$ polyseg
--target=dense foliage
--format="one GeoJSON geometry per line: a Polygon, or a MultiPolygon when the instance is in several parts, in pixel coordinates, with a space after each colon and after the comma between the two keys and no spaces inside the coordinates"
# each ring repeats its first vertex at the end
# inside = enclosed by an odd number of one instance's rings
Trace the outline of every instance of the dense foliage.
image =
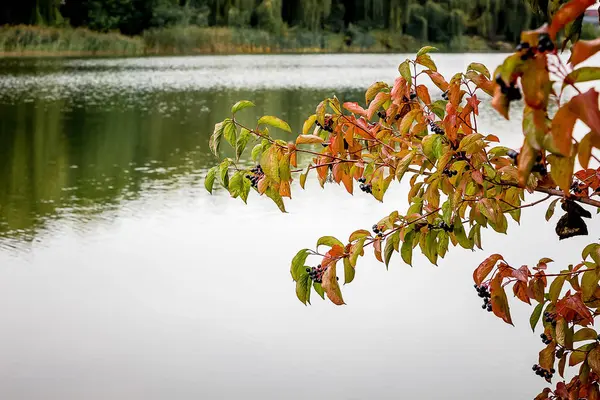
{"type": "MultiPolygon", "coordinates": [[[[365,40],[362,33],[369,29],[380,29],[411,36],[421,41],[448,42],[466,35],[476,35],[492,40],[518,41],[519,31],[529,28],[538,22],[532,9],[520,0],[330,0],[323,1],[305,0],[66,0],[27,0],[20,2],[5,2],[0,7],[0,24],[69,24],[76,27],[83,26],[100,31],[119,30],[123,33],[133,35],[148,29],[177,25],[224,26],[240,28],[253,27],[276,33],[292,28],[314,32],[343,32],[348,43],[365,40]]],[[[544,5],[544,12],[552,6],[544,5]]],[[[393,43],[387,43],[393,48],[393,43]]]]}
{"type": "MultiPolygon", "coordinates": [[[[388,265],[396,252],[406,264],[412,264],[413,250],[418,248],[433,265],[454,246],[482,250],[481,230],[490,228],[499,233],[507,233],[508,217],[519,222],[522,209],[549,202],[545,219],[549,220],[559,207],[563,213],[555,228],[560,240],[588,233],[586,220],[592,218],[589,205],[600,211],[600,161],[594,149],[600,149],[600,113],[597,89],[581,90],[579,84],[600,79],[600,67],[577,66],[600,50],[600,40],[577,41],[577,19],[595,0],[571,0],[549,14],[550,23],[536,30],[521,32],[518,48],[491,74],[485,66],[474,62],[448,80],[439,73],[430,53],[434,47],[423,47],[414,59],[402,62],[394,85],[376,81],[365,93],[365,108],[357,103],[341,103],[335,96],[320,103],[293,143],[272,138],[269,127],[293,133],[289,125],[278,117],[264,116],[252,127],[240,123],[236,113],[254,104],[246,100],[235,103],[231,117],[216,125],[210,144],[215,155],[223,138],[235,149],[236,159],[227,158],[209,171],[204,184],[211,193],[216,177],[230,193],[246,202],[251,189],[270,198],[285,212],[284,197],[291,197],[291,182],[296,171],[302,188],[310,171],[315,171],[320,184],[341,183],[351,195],[357,186],[380,202],[392,182],[409,182],[409,207],[405,213],[395,211],[378,221],[370,230],[360,229],[351,233],[346,243],[330,235],[319,238],[315,250],[301,249],[291,262],[291,275],[296,284],[296,296],[305,304],[310,302],[312,291],[338,305],[344,304],[338,274],[341,262],[345,284],[353,282],[359,258],[371,247],[377,260],[388,265]],[[518,151],[496,144],[501,138],[477,130],[480,96],[493,96],[492,105],[506,119],[512,102],[523,100],[523,145],[518,151]],[[259,140],[251,152],[258,165],[247,167],[237,161],[251,140],[259,140]],[[562,61],[557,52],[570,41],[575,42],[568,64],[562,61]],[[580,138],[573,137],[575,122],[585,123],[590,132],[580,138]],[[313,160],[302,170],[296,170],[298,154],[309,154],[313,160]],[[441,99],[435,99],[424,81],[429,79],[441,93],[441,99]],[[537,194],[531,203],[525,202],[529,194],[537,194]]],[[[557,381],[553,388],[545,388],[535,399],[600,399],[600,336],[592,326],[600,310],[600,242],[586,246],[573,264],[550,272],[551,259],[543,258],[533,266],[517,264],[520,260],[506,260],[502,254],[490,254],[474,271],[472,280],[485,309],[512,325],[507,289],[511,289],[516,299],[534,307],[529,323],[533,330],[541,323],[543,348],[532,370],[547,382],[557,381]],[[565,380],[566,366],[579,368],[572,379],[565,380]]]]}

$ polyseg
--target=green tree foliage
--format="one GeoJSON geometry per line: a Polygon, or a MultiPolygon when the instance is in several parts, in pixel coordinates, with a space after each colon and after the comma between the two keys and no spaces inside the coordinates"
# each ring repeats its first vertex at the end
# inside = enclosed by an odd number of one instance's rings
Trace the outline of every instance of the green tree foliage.
{"type": "MultiPolygon", "coordinates": [[[[529,5],[519,0],[285,0],[65,0],[27,0],[20,2],[5,2],[0,7],[0,24],[22,24],[61,25],[65,20],[75,27],[83,26],[103,32],[118,30],[125,34],[135,35],[152,28],[193,25],[203,26],[254,27],[276,33],[293,28],[314,32],[330,31],[335,32],[346,31],[350,42],[358,31],[363,32],[373,29],[388,30],[396,34],[410,35],[420,40],[442,43],[448,43],[465,35],[478,35],[491,40],[504,40],[517,43],[521,30],[530,29],[543,18],[551,17],[564,0],[531,0],[529,5]]],[[[567,36],[578,31],[578,19],[566,31],[567,36]]]]}
{"type": "MultiPolygon", "coordinates": [[[[408,185],[408,209],[387,214],[368,229],[357,229],[344,241],[330,235],[319,238],[314,249],[301,249],[292,259],[290,270],[298,300],[310,305],[312,292],[337,305],[344,305],[341,281],[348,285],[355,279],[359,259],[371,250],[377,260],[389,266],[394,255],[410,266],[417,249],[435,266],[454,247],[483,250],[482,229],[507,234],[511,219],[518,223],[524,210],[547,202],[546,221],[560,211],[555,231],[560,240],[588,235],[588,223],[595,223],[591,209],[600,213],[600,112],[597,85],[584,91],[579,82],[600,81],[600,67],[579,65],[600,51],[600,40],[577,41],[576,21],[595,0],[570,0],[555,10],[548,23],[535,30],[520,32],[518,49],[491,73],[485,65],[474,63],[447,79],[439,73],[430,52],[436,48],[424,46],[415,57],[401,62],[395,83],[376,82],[366,89],[364,103],[342,102],[335,96],[322,101],[290,142],[271,137],[270,130],[293,132],[287,123],[273,116],[263,116],[253,126],[240,123],[236,114],[255,104],[248,101],[237,102],[231,110],[231,117],[216,125],[209,148],[218,156],[220,143],[226,140],[240,155],[249,144],[256,166],[246,166],[229,157],[209,170],[204,186],[211,193],[217,180],[233,197],[247,201],[251,192],[267,196],[285,213],[284,197],[290,198],[295,176],[303,189],[309,173],[314,173],[321,186],[336,183],[352,195],[356,188],[382,202],[387,190],[396,181],[408,185]],[[521,100],[522,146],[516,150],[501,145],[502,138],[479,130],[477,120],[481,99],[491,95],[491,106],[507,120],[512,102],[521,100]],[[581,139],[572,136],[578,120],[590,130],[581,139]],[[557,50],[569,42],[575,40],[567,63],[557,50]],[[441,99],[432,98],[429,90],[434,86],[443,92],[441,99]],[[308,165],[298,165],[299,154],[312,157],[308,165]]],[[[553,386],[544,388],[535,400],[600,399],[600,333],[592,326],[600,312],[600,245],[596,238],[573,257],[573,264],[552,268],[553,259],[543,258],[529,266],[495,253],[487,256],[473,271],[473,282],[484,309],[512,326],[510,304],[517,300],[533,307],[529,323],[533,331],[539,326],[543,346],[532,369],[536,375],[553,386]]],[[[429,0],[422,9],[434,22],[460,25],[458,16],[429,0]]],[[[430,28],[428,34],[437,35],[437,26],[430,28]]],[[[507,16],[495,13],[498,22],[507,16]]]]}

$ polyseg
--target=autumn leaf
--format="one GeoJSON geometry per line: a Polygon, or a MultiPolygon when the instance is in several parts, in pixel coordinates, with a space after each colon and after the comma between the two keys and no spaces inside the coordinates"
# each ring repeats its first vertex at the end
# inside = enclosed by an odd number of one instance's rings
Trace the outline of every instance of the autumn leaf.
{"type": "Polygon", "coordinates": [[[580,292],[573,295],[567,295],[557,303],[556,308],[556,313],[565,317],[568,315],[568,311],[571,310],[578,314],[583,320],[581,324],[593,324],[593,317],[590,311],[585,305],[582,300],[580,292]]]}
{"type": "Polygon", "coordinates": [[[384,103],[390,99],[390,95],[389,93],[379,92],[371,102],[369,105],[366,115],[367,119],[371,119],[375,113],[384,103]]]}
{"type": "Polygon", "coordinates": [[[575,157],[565,157],[554,155],[549,155],[547,159],[551,167],[550,173],[553,179],[560,188],[566,193],[568,193],[570,189],[574,166],[575,157]]]}
{"type": "Polygon", "coordinates": [[[330,301],[337,305],[341,305],[345,304],[343,300],[341,291],[337,280],[336,269],[336,263],[332,261],[328,266],[322,278],[322,287],[330,301]]]}
{"type": "Polygon", "coordinates": [[[434,71],[426,70],[425,73],[429,76],[432,81],[440,90],[444,91],[448,90],[449,85],[444,78],[440,73],[434,71]]]}
{"type": "Polygon", "coordinates": [[[473,274],[473,278],[475,282],[479,287],[490,272],[491,272],[496,264],[500,260],[504,260],[501,254],[493,254],[484,260],[475,270],[473,274]]]}
{"type": "Polygon", "coordinates": [[[498,274],[491,282],[490,288],[492,309],[493,313],[498,317],[502,319],[507,323],[513,325],[510,314],[510,311],[506,294],[502,285],[502,278],[498,274]]]}
{"type": "Polygon", "coordinates": [[[299,135],[296,140],[296,145],[305,144],[310,144],[323,143],[324,139],[320,137],[315,135],[310,134],[308,135],[299,135]]]}
{"type": "Polygon", "coordinates": [[[573,67],[580,63],[586,60],[600,50],[600,38],[592,40],[588,41],[580,40],[575,43],[571,50],[571,55],[569,61],[573,67]]]}
{"type": "Polygon", "coordinates": [[[557,33],[569,23],[573,21],[583,14],[587,8],[594,4],[597,0],[571,0],[560,8],[552,18],[552,21],[548,29],[548,33],[552,39],[556,38],[557,33]]]}
{"type": "Polygon", "coordinates": [[[347,110],[353,113],[358,114],[362,116],[366,116],[368,112],[357,103],[355,102],[345,102],[344,104],[343,102],[343,107],[347,110]]]}
{"type": "Polygon", "coordinates": [[[552,342],[539,353],[539,365],[544,369],[548,370],[552,369],[554,365],[555,356],[556,342],[552,342]]]}
{"type": "MultiPolygon", "coordinates": [[[[371,102],[376,95],[384,89],[388,89],[389,88],[387,83],[381,81],[373,83],[366,91],[365,94],[365,103],[368,104],[371,102]]],[[[346,104],[357,104],[355,103],[344,103],[344,109],[346,104]]],[[[361,114],[360,112],[357,114],[361,114]]]]}
{"type": "Polygon", "coordinates": [[[598,101],[599,93],[594,89],[590,89],[586,92],[578,95],[574,97],[569,101],[568,105],[574,115],[575,115],[591,129],[593,133],[600,137],[600,109],[598,109],[598,101]]]}

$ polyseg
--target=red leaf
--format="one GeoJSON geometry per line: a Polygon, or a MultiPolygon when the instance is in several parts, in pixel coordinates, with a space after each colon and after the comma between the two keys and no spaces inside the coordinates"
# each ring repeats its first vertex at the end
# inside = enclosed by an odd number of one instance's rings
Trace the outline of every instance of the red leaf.
{"type": "Polygon", "coordinates": [[[586,41],[581,40],[576,42],[573,46],[571,56],[569,60],[573,67],[582,62],[586,60],[600,50],[600,38],[597,39],[586,41]]]}
{"type": "Polygon", "coordinates": [[[516,269],[512,271],[512,276],[516,278],[520,281],[523,282],[527,283],[529,274],[529,270],[528,270],[527,266],[523,265],[517,271],[516,269]]]}
{"type": "Polygon", "coordinates": [[[554,39],[556,35],[564,26],[578,18],[585,10],[596,2],[596,0],[571,0],[560,8],[553,17],[551,24],[548,30],[549,35],[554,39]]]}
{"type": "Polygon", "coordinates": [[[499,260],[503,260],[503,257],[499,254],[493,254],[484,260],[475,270],[473,274],[473,278],[475,283],[479,286],[487,276],[493,269],[495,265],[499,260]]]}
{"type": "Polygon", "coordinates": [[[566,319],[573,319],[569,314],[569,310],[571,310],[578,314],[583,319],[582,323],[584,326],[589,324],[593,324],[593,317],[591,313],[587,307],[586,307],[581,298],[581,293],[577,293],[571,296],[568,291],[564,298],[557,302],[556,309],[557,314],[561,315],[566,319]],[[567,316],[571,317],[572,318],[567,318],[567,316]]]}
{"type": "Polygon", "coordinates": [[[473,111],[475,115],[479,115],[478,109],[478,105],[482,102],[479,100],[475,94],[473,96],[467,99],[467,103],[473,108],[473,111]]]}

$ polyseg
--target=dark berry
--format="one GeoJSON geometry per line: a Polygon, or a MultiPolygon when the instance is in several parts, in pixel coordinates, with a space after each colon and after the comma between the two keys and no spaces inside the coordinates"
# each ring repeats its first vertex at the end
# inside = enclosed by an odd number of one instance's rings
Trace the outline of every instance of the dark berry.
{"type": "Polygon", "coordinates": [[[416,93],[411,93],[410,96],[410,100],[414,100],[417,96],[416,93]]]}

